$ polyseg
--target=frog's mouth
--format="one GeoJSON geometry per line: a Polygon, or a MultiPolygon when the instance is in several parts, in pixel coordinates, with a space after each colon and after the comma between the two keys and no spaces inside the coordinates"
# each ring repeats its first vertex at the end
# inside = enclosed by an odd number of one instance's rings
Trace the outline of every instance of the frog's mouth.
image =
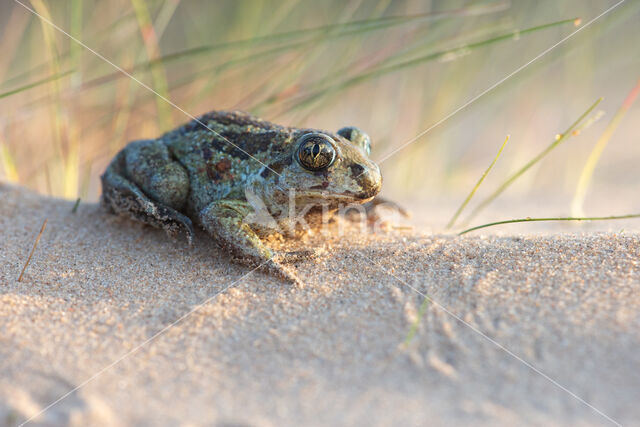
{"type": "Polygon", "coordinates": [[[367,193],[355,193],[348,191],[341,194],[328,192],[329,191],[300,191],[296,198],[304,200],[310,203],[327,204],[342,204],[340,203],[349,204],[361,204],[372,200],[377,192],[373,194],[367,193]]]}

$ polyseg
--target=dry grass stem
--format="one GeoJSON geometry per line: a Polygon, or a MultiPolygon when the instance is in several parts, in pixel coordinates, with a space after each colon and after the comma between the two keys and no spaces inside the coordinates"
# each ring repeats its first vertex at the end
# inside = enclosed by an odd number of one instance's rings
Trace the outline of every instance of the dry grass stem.
{"type": "Polygon", "coordinates": [[[24,266],[18,279],[19,283],[22,279],[26,269],[29,264],[34,253],[39,243],[40,239],[42,235],[45,230],[47,223],[47,219],[45,219],[43,223],[40,231],[35,241],[31,251],[24,266]]]}

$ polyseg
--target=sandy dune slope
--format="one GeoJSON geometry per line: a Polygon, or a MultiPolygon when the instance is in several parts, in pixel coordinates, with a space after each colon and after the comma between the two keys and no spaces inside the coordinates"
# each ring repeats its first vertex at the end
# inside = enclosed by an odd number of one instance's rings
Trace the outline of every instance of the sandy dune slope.
{"type": "Polygon", "coordinates": [[[323,257],[296,265],[305,288],[292,287],[263,274],[230,263],[226,255],[200,233],[193,248],[158,231],[106,214],[96,204],[81,204],[76,214],[71,213],[73,203],[42,197],[15,187],[0,186],[0,425],[16,425],[108,366],[102,373],[33,420],[46,425],[321,425],[329,423],[364,425],[483,425],[548,424],[608,425],[614,420],[629,426],[640,422],[640,397],[640,233],[585,233],[497,237],[491,231],[462,238],[427,233],[420,230],[362,235],[353,231],[343,238],[312,236],[301,245],[325,245],[323,257]],[[44,218],[49,223],[22,282],[16,280],[44,218]],[[412,339],[405,342],[424,300],[420,293],[431,297],[412,339]]]}

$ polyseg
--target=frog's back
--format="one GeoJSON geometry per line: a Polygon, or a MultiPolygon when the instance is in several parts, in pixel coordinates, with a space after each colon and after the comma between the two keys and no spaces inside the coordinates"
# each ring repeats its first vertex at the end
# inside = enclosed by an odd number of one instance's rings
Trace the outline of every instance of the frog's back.
{"type": "Polygon", "coordinates": [[[253,156],[262,161],[262,156],[266,159],[273,158],[270,154],[274,151],[283,151],[286,146],[291,143],[291,136],[297,129],[282,126],[263,120],[244,112],[238,111],[214,111],[203,115],[165,134],[162,138],[172,146],[177,148],[189,146],[193,148],[197,145],[206,153],[207,149],[223,153],[230,157],[234,157],[244,160],[253,156]]]}
{"type": "Polygon", "coordinates": [[[197,211],[212,201],[227,198],[243,198],[245,185],[249,177],[286,151],[294,139],[297,129],[285,127],[268,122],[242,112],[215,111],[206,114],[162,136],[161,140],[168,146],[175,157],[187,170],[190,180],[190,208],[197,211]]]}

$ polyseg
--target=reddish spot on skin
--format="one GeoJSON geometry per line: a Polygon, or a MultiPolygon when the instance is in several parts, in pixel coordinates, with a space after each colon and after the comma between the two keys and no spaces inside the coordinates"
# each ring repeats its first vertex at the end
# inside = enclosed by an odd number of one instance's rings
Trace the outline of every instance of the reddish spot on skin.
{"type": "Polygon", "coordinates": [[[224,159],[215,164],[215,166],[216,170],[221,173],[224,173],[230,170],[231,166],[231,163],[229,159],[224,159]]]}
{"type": "Polygon", "coordinates": [[[230,180],[234,179],[233,175],[229,172],[231,168],[231,161],[227,159],[224,159],[214,164],[206,164],[206,171],[207,175],[212,181],[230,180]]]}
{"type": "Polygon", "coordinates": [[[208,164],[206,167],[207,176],[212,180],[214,181],[218,181],[221,179],[221,175],[216,171],[212,165],[208,164]]]}

